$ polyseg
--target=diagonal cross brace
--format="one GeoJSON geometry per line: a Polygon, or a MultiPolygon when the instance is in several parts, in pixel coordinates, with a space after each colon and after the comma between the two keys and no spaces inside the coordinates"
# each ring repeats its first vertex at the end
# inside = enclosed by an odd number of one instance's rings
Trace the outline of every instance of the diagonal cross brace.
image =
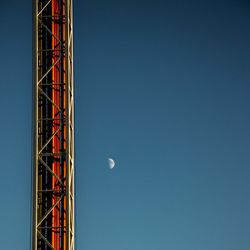
{"type": "Polygon", "coordinates": [[[44,5],[44,7],[38,12],[37,16],[39,16],[46,8],[50,3],[52,1],[50,0],[44,5]]]}
{"type": "Polygon", "coordinates": [[[62,186],[63,184],[61,180],[52,170],[41,158],[40,155],[38,158],[39,160],[48,170],[58,181],[62,186]]]}
{"type": "Polygon", "coordinates": [[[42,94],[55,106],[58,111],[58,112],[63,113],[61,109],[60,110],[60,106],[59,108],[57,104],[55,104],[55,103],[41,88],[39,85],[38,87],[41,92],[41,94],[42,94]]]}
{"type": "Polygon", "coordinates": [[[37,225],[37,229],[41,224],[48,216],[58,204],[62,199],[64,196],[63,194],[56,202],[48,211],[42,218],[38,224],[37,225]]]}
{"type": "Polygon", "coordinates": [[[40,236],[49,247],[53,250],[56,250],[54,248],[50,243],[42,234],[38,229],[37,231],[40,236]]]}
{"type": "Polygon", "coordinates": [[[40,150],[38,154],[42,154],[41,153],[43,150],[50,142],[59,131],[60,131],[61,127],[59,127],[48,140],[45,144],[40,150]]]}

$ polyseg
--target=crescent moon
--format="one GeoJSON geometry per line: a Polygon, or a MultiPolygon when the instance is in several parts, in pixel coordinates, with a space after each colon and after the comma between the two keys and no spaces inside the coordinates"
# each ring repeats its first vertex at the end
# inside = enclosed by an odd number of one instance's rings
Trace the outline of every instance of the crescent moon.
{"type": "Polygon", "coordinates": [[[113,169],[115,165],[115,161],[111,158],[108,158],[108,162],[110,170],[111,169],[113,169]]]}

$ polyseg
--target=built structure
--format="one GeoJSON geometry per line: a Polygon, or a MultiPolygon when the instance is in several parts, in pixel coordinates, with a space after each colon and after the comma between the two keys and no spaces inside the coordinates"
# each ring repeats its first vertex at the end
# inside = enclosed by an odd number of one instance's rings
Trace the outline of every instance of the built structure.
{"type": "Polygon", "coordinates": [[[73,72],[73,11],[72,0],[33,0],[33,112],[33,127],[34,131],[33,140],[33,201],[32,250],[74,250],[74,105],[73,72]]]}

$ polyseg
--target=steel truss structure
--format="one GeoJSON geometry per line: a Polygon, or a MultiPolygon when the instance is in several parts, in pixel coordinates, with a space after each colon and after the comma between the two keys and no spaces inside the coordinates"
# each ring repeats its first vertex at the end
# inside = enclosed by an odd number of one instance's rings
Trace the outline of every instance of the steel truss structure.
{"type": "Polygon", "coordinates": [[[33,52],[33,102],[34,118],[33,123],[34,131],[33,162],[33,221],[32,250],[74,250],[74,125],[73,72],[73,23],[72,0],[33,0],[33,19],[34,23],[33,28],[34,45],[33,52]]]}

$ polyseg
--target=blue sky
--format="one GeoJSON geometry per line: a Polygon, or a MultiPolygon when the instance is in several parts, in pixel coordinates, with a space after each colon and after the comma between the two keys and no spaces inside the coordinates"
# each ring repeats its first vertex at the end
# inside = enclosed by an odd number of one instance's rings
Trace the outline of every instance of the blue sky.
{"type": "MultiPolygon", "coordinates": [[[[237,250],[248,250],[250,243],[250,118],[249,114],[250,100],[250,14],[250,5],[248,1],[199,0],[189,1],[180,0],[172,1],[128,1],[75,0],[74,40],[75,44],[75,99],[76,121],[75,125],[76,147],[76,242],[78,250],[237,250]],[[116,167],[111,172],[108,168],[107,160],[110,156],[116,160],[116,167]]],[[[22,2],[15,0],[0,4],[1,50],[0,110],[1,114],[0,132],[1,144],[1,180],[0,184],[1,204],[0,208],[1,220],[0,234],[1,248],[27,250],[30,246],[31,155],[31,127],[32,101],[31,62],[32,58],[31,1],[22,2]]]]}

